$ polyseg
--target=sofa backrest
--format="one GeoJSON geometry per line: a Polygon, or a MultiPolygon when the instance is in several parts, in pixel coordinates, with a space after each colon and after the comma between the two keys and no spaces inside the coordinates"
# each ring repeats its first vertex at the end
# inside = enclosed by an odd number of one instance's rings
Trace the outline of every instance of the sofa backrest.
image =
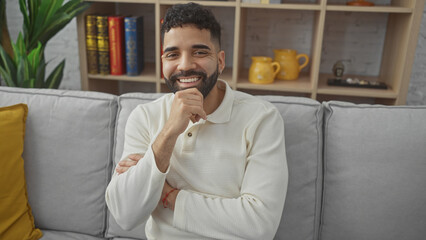
{"type": "MultiPolygon", "coordinates": [[[[340,102],[328,102],[321,104],[313,100],[305,98],[274,96],[260,96],[275,105],[283,117],[285,124],[285,136],[289,174],[288,194],[276,240],[291,239],[326,240],[349,239],[423,239],[426,234],[426,147],[426,106],[400,106],[358,105],[340,102]]],[[[97,237],[141,239],[145,237],[144,225],[130,231],[121,230],[110,215],[105,204],[104,193],[115,164],[119,161],[123,147],[125,125],[130,112],[139,104],[146,103],[158,98],[161,94],[132,93],[119,96],[92,92],[28,89],[0,87],[0,107],[25,102],[29,107],[26,129],[24,157],[29,200],[37,228],[85,234],[97,237]]]]}
{"type": "Polygon", "coordinates": [[[0,106],[6,106],[21,103],[26,103],[29,110],[26,125],[26,131],[23,156],[24,160],[29,200],[37,228],[82,233],[102,238],[106,228],[106,217],[107,209],[104,196],[105,190],[110,178],[114,131],[117,108],[117,96],[101,93],[73,91],[29,89],[0,87],[0,106]]]}
{"type": "Polygon", "coordinates": [[[425,239],[426,231],[426,107],[402,106],[357,105],[339,102],[324,103],[325,109],[324,132],[324,185],[320,240],[334,240],[385,239],[389,240],[410,239],[425,239]]]}
{"type": "MultiPolygon", "coordinates": [[[[316,101],[305,98],[274,96],[262,96],[262,98],[271,102],[277,107],[283,117],[285,124],[285,136],[289,174],[289,183],[287,197],[280,226],[275,237],[276,240],[289,239],[295,240],[310,239],[316,239],[318,227],[322,182],[322,119],[323,114],[321,104],[316,101]]],[[[162,94],[150,94],[133,93],[129,94],[125,94],[119,97],[119,111],[117,119],[115,151],[114,164],[117,164],[122,154],[124,138],[124,128],[128,117],[131,111],[139,104],[146,103],[158,98],[162,94]]],[[[112,216],[109,215],[109,225],[106,237],[123,237],[140,239],[145,238],[144,225],[139,226],[131,231],[124,231],[118,226],[112,216]]]]}

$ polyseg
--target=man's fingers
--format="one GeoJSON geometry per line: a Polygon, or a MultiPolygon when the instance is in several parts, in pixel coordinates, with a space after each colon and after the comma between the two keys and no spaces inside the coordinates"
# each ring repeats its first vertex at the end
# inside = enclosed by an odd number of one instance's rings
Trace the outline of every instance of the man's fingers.
{"type": "Polygon", "coordinates": [[[130,160],[126,160],[128,159],[124,160],[123,160],[118,163],[120,165],[118,166],[125,167],[130,167],[136,165],[138,161],[130,160]]]}
{"type": "Polygon", "coordinates": [[[138,162],[144,155],[140,154],[131,154],[125,159],[121,160],[116,168],[116,172],[120,174],[126,172],[130,167],[135,166],[138,162]]]}
{"type": "Polygon", "coordinates": [[[121,174],[127,171],[130,167],[117,167],[116,170],[117,173],[120,174],[121,174]]]}
{"type": "Polygon", "coordinates": [[[128,156],[128,158],[134,161],[138,161],[145,155],[139,154],[132,154],[128,156]]]}

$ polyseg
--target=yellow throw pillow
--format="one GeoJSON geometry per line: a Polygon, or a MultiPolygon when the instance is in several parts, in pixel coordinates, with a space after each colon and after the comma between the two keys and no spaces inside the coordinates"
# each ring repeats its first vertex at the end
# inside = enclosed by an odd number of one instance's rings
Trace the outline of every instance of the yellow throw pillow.
{"type": "Polygon", "coordinates": [[[29,240],[35,240],[42,237],[42,232],[35,228],[33,216],[28,201],[24,168],[24,162],[22,156],[24,144],[25,124],[28,111],[27,105],[22,104],[0,108],[0,239],[29,240]]]}

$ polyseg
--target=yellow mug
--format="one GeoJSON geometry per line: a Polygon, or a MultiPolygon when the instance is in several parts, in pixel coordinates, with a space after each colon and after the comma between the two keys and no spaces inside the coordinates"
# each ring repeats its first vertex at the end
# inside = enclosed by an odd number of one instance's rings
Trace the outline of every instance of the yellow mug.
{"type": "Polygon", "coordinates": [[[297,50],[287,49],[275,49],[274,52],[275,56],[274,60],[278,62],[280,65],[281,69],[277,76],[277,79],[284,80],[296,80],[299,76],[300,71],[309,63],[309,58],[307,54],[297,54],[297,50]],[[299,63],[299,59],[301,58],[305,58],[304,64],[300,65],[299,63]]]}
{"type": "Polygon", "coordinates": [[[266,84],[273,83],[274,80],[276,75],[279,71],[280,70],[280,66],[278,62],[272,62],[272,58],[268,57],[260,56],[255,56],[250,58],[252,58],[252,63],[249,70],[249,81],[256,84],[266,84]]]}

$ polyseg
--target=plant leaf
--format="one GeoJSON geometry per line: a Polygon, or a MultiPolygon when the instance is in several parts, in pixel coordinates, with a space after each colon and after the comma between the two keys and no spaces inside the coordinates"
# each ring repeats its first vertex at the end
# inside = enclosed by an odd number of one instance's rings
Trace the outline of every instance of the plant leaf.
{"type": "Polygon", "coordinates": [[[56,90],[59,86],[63,77],[63,72],[65,65],[65,60],[63,60],[51,73],[47,79],[45,83],[45,87],[48,88],[56,88],[56,90]]]}
{"type": "Polygon", "coordinates": [[[35,73],[37,68],[40,61],[40,57],[42,53],[42,46],[40,42],[38,42],[37,48],[35,48],[28,54],[27,59],[30,65],[32,72],[34,72],[35,73]]]}
{"type": "Polygon", "coordinates": [[[43,88],[45,78],[45,74],[46,66],[45,60],[43,56],[41,56],[41,59],[36,70],[35,83],[35,87],[38,88],[43,88]]]}
{"type": "Polygon", "coordinates": [[[30,30],[30,19],[28,13],[27,4],[26,6],[25,0],[19,0],[20,10],[22,14],[23,18],[23,23],[24,35],[26,36],[29,34],[27,34],[30,30]]]}
{"type": "MultiPolygon", "coordinates": [[[[35,48],[38,40],[44,45],[54,36],[66,26],[73,18],[87,9],[92,3],[83,2],[80,0],[71,0],[61,7],[57,8],[55,12],[52,11],[49,15],[51,14],[53,15],[45,20],[43,26],[37,26],[37,30],[38,29],[32,37],[31,46],[26,46],[30,49],[35,48]]],[[[62,4],[62,0],[60,1],[62,4]]],[[[58,5],[54,6],[58,7],[58,5]]]]}
{"type": "Polygon", "coordinates": [[[16,60],[18,61],[17,68],[16,80],[18,88],[19,87],[27,87],[24,84],[25,79],[26,79],[25,75],[26,75],[25,71],[26,71],[25,63],[25,59],[21,57],[20,58],[16,60]]]}
{"type": "Polygon", "coordinates": [[[38,33],[34,38],[41,42],[44,45],[55,35],[67,25],[72,19],[70,16],[62,12],[59,16],[57,15],[50,25],[49,23],[47,28],[43,29],[43,31],[38,33]]]}
{"type": "Polygon", "coordinates": [[[46,19],[50,19],[58,12],[62,11],[61,8],[62,8],[63,0],[58,0],[54,1],[54,6],[53,4],[46,15],[46,19]]]}
{"type": "Polygon", "coordinates": [[[5,51],[1,45],[0,46],[0,59],[2,62],[1,66],[3,70],[2,73],[7,85],[11,86],[15,86],[17,85],[16,78],[16,66],[14,62],[11,58],[5,51]]]}
{"type": "Polygon", "coordinates": [[[34,38],[34,36],[40,35],[40,32],[43,32],[49,25],[55,21],[54,16],[63,3],[63,0],[57,0],[53,1],[42,1],[41,5],[40,5],[38,10],[39,10],[38,14],[35,18],[34,24],[34,28],[35,28],[33,33],[31,37],[30,35],[31,41],[29,48],[30,47],[29,49],[35,48],[38,41],[38,38],[34,38]]]}
{"type": "Polygon", "coordinates": [[[30,40],[34,34],[34,31],[37,31],[37,28],[35,26],[35,21],[38,14],[39,16],[39,8],[42,2],[42,0],[27,0],[28,6],[30,23],[28,35],[24,37],[28,48],[30,46],[29,41],[30,43],[30,40]]]}
{"type": "Polygon", "coordinates": [[[12,87],[16,87],[16,85],[12,78],[11,77],[4,68],[0,66],[0,74],[3,78],[4,79],[7,86],[12,87]]]}

